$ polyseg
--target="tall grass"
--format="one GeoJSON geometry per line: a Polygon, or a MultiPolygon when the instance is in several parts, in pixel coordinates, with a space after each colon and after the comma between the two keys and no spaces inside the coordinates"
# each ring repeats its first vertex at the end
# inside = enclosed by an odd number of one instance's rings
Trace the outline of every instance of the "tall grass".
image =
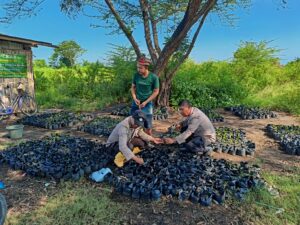
{"type": "Polygon", "coordinates": [[[257,43],[247,42],[242,44],[235,53],[233,61],[211,61],[198,64],[192,61],[188,61],[182,65],[173,82],[173,86],[171,98],[171,103],[176,105],[180,99],[186,98],[191,100],[195,106],[207,108],[221,107],[234,104],[244,104],[254,106],[260,106],[277,110],[281,110],[297,114],[300,114],[300,60],[297,59],[284,66],[279,64],[279,59],[274,56],[276,49],[269,48],[266,42],[257,43]]]}
{"type": "MultiPolygon", "coordinates": [[[[229,105],[242,104],[254,106],[260,106],[276,110],[281,110],[300,115],[300,59],[296,59],[283,67],[276,56],[277,50],[269,47],[267,42],[254,43],[245,41],[236,51],[231,61],[210,61],[202,63],[195,63],[190,59],[182,65],[173,80],[170,104],[175,106],[182,99],[189,99],[193,105],[203,108],[215,108],[229,105]]],[[[46,108],[64,108],[76,110],[91,110],[100,109],[116,102],[130,101],[130,87],[133,74],[136,73],[134,51],[123,48],[118,48],[117,53],[113,51],[109,66],[98,62],[94,63],[87,62],[72,68],[62,68],[56,69],[48,67],[40,63],[36,63],[35,71],[37,100],[40,106],[46,108]]]]}
{"type": "Polygon", "coordinates": [[[100,109],[113,103],[127,101],[129,98],[129,92],[131,81],[131,74],[126,71],[122,74],[117,70],[107,67],[100,63],[96,62],[97,63],[85,63],[84,65],[71,68],[62,68],[56,69],[48,67],[35,68],[36,88],[36,96],[38,104],[44,108],[63,108],[82,111],[100,109]]]}

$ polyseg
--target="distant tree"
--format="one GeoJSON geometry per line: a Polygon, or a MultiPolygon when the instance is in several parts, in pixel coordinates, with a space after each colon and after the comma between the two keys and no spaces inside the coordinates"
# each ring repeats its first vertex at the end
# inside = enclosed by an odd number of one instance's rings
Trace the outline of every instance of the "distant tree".
{"type": "Polygon", "coordinates": [[[109,51],[107,61],[110,66],[116,67],[122,65],[120,64],[133,63],[133,61],[136,65],[136,55],[133,47],[129,47],[116,45],[112,45],[112,49],[113,50],[109,51]]]}
{"type": "Polygon", "coordinates": [[[67,40],[69,41],[64,41],[59,44],[58,43],[58,48],[55,48],[53,53],[49,60],[49,64],[54,67],[61,67],[65,66],[67,67],[71,67],[75,65],[78,58],[80,56],[85,52],[85,50],[81,48],[79,44],[72,40],[67,40]]]}
{"type": "Polygon", "coordinates": [[[278,53],[280,53],[280,49],[275,48],[269,46],[271,42],[266,41],[262,41],[258,42],[246,41],[248,42],[241,42],[239,48],[234,52],[234,56],[232,66],[233,72],[236,76],[236,80],[242,84],[243,84],[245,89],[252,93],[258,92],[263,88],[267,86],[277,82],[276,80],[279,75],[275,77],[275,74],[280,74],[280,61],[278,57],[278,53]]]}
{"type": "Polygon", "coordinates": [[[41,67],[39,68],[43,67],[47,67],[47,64],[45,60],[43,59],[36,59],[35,61],[34,59],[33,65],[34,63],[34,67],[41,67]]]}
{"type": "Polygon", "coordinates": [[[234,54],[234,60],[237,61],[241,61],[245,62],[245,64],[253,66],[257,65],[258,63],[269,62],[274,62],[272,63],[277,64],[279,63],[279,59],[277,55],[280,51],[281,50],[271,47],[268,46],[270,42],[264,41],[259,42],[259,43],[248,41],[245,42],[241,42],[240,46],[234,54]]]}

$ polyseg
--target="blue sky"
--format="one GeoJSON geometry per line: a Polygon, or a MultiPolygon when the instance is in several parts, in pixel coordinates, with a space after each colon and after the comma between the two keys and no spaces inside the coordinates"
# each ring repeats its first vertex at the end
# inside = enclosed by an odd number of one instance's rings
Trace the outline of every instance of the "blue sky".
{"type": "MultiPolygon", "coordinates": [[[[280,8],[278,4],[278,0],[254,0],[251,8],[246,10],[238,10],[235,15],[239,18],[234,27],[227,26],[211,16],[201,30],[196,44],[190,56],[193,59],[198,62],[210,60],[226,60],[231,58],[234,52],[238,47],[241,41],[262,41],[260,40],[272,41],[270,46],[282,49],[279,55],[283,64],[300,56],[300,0],[288,0],[288,4],[286,8],[280,8]]],[[[83,16],[80,16],[74,20],[67,17],[59,11],[58,1],[49,0],[43,5],[43,9],[34,17],[18,20],[9,25],[0,24],[0,33],[49,42],[56,44],[65,40],[74,40],[88,51],[81,58],[81,60],[95,61],[97,60],[104,61],[111,48],[110,44],[129,45],[126,39],[123,35],[106,35],[109,31],[102,28],[95,29],[90,27],[91,19],[83,16]]],[[[48,59],[54,50],[41,46],[33,49],[34,53],[35,59],[48,59]]],[[[143,32],[136,32],[135,35],[137,40],[145,51],[144,37],[143,32]]]]}

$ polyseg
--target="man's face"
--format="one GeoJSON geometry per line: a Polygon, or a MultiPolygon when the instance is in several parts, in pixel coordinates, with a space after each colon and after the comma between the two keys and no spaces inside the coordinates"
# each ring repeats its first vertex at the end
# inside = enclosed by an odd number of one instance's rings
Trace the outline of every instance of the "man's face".
{"type": "Polygon", "coordinates": [[[191,107],[185,106],[180,106],[178,110],[179,110],[180,114],[184,117],[188,117],[190,115],[191,111],[191,107]]]}
{"type": "Polygon", "coordinates": [[[132,123],[131,128],[135,129],[138,128],[138,125],[134,124],[133,125],[132,123]]]}
{"type": "Polygon", "coordinates": [[[138,73],[142,75],[146,74],[147,69],[146,68],[145,66],[138,63],[137,62],[137,67],[138,73]]]}
{"type": "Polygon", "coordinates": [[[130,122],[130,127],[134,129],[138,128],[138,124],[137,126],[134,122],[134,119],[132,118],[130,122]]]}

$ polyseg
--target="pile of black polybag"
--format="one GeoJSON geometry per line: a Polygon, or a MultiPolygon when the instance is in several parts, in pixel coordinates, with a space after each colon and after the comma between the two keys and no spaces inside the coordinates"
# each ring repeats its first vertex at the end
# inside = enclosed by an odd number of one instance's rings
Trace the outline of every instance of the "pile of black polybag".
{"type": "Polygon", "coordinates": [[[102,116],[104,117],[99,117],[77,128],[78,130],[89,133],[94,135],[101,136],[106,136],[108,137],[119,122],[123,121],[122,120],[121,118],[114,118],[107,116],[102,116]]]}
{"type": "Polygon", "coordinates": [[[204,109],[206,108],[202,109],[201,107],[201,111],[203,111],[210,120],[212,123],[219,122],[224,122],[224,117],[216,111],[211,109],[204,109]]]}
{"type": "Polygon", "coordinates": [[[246,163],[237,164],[233,164],[223,160],[218,160],[190,153],[180,151],[176,145],[166,146],[163,145],[143,150],[140,155],[145,161],[144,165],[139,165],[132,160],[126,163],[123,168],[117,168],[111,163],[114,157],[109,149],[102,145],[86,139],[77,137],[60,135],[54,135],[43,139],[25,142],[13,147],[10,147],[0,153],[0,162],[6,162],[12,169],[24,171],[31,176],[48,177],[58,180],[72,180],[77,181],[84,175],[88,176],[93,172],[108,166],[112,169],[113,175],[106,177],[106,181],[115,187],[116,191],[124,195],[135,199],[156,200],[164,196],[172,196],[181,200],[188,200],[205,206],[209,206],[214,202],[221,204],[229,197],[234,196],[239,199],[243,199],[250,189],[260,186],[262,182],[259,177],[259,167],[255,166],[251,166],[246,163]]]}
{"type": "Polygon", "coordinates": [[[114,170],[114,175],[109,178],[108,182],[114,186],[117,192],[135,199],[155,200],[159,199],[162,195],[166,196],[170,195],[181,200],[189,200],[195,203],[199,203],[204,206],[209,206],[214,202],[220,204],[224,202],[226,198],[233,196],[239,199],[243,199],[250,189],[262,185],[262,182],[259,177],[259,167],[255,166],[251,166],[246,163],[234,164],[230,163],[225,160],[218,160],[189,153],[181,153],[176,146],[159,146],[152,149],[144,150],[140,155],[145,159],[145,164],[141,166],[130,160],[123,168],[118,168],[114,170]]]}
{"type": "Polygon", "coordinates": [[[111,112],[111,115],[122,116],[126,116],[124,117],[130,116],[130,110],[131,110],[130,106],[121,106],[123,107],[119,107],[115,109],[111,112]]]}
{"type": "Polygon", "coordinates": [[[220,152],[227,153],[233,155],[238,155],[243,157],[247,155],[254,156],[255,152],[255,143],[250,141],[246,138],[246,133],[240,129],[236,129],[228,127],[218,127],[217,129],[216,127],[217,138],[216,143],[213,144],[213,150],[217,152],[222,153],[220,152]]]}
{"type": "MultiPolygon", "coordinates": [[[[155,108],[153,114],[153,120],[166,120],[169,116],[168,109],[165,107],[157,107],[159,108],[155,108]]],[[[119,107],[115,109],[111,112],[111,115],[122,116],[130,116],[130,112],[131,108],[128,106],[122,106],[124,107],[119,107]]]]}
{"type": "Polygon", "coordinates": [[[237,106],[225,107],[225,110],[230,111],[235,115],[245,120],[258,119],[265,119],[276,118],[277,116],[277,114],[267,109],[263,109],[258,107],[249,107],[241,105],[239,106],[237,106]]]}
{"type": "Polygon", "coordinates": [[[293,126],[287,125],[278,125],[268,124],[266,128],[268,135],[276,140],[278,140],[285,153],[292,155],[296,155],[300,156],[300,126],[296,126],[292,125],[293,126]]]}
{"type": "Polygon", "coordinates": [[[39,127],[53,130],[67,127],[71,127],[80,123],[86,122],[92,120],[93,118],[94,117],[90,114],[86,113],[76,113],[63,111],[61,112],[51,112],[39,114],[31,116],[26,116],[18,121],[18,123],[23,123],[21,124],[39,127]]]}
{"type": "Polygon", "coordinates": [[[12,169],[24,171],[31,176],[46,177],[57,179],[70,180],[79,180],[84,174],[88,175],[92,172],[107,166],[108,162],[112,159],[105,146],[86,139],[77,137],[60,135],[52,135],[54,136],[47,137],[41,140],[28,141],[13,147],[10,147],[5,150],[0,152],[0,162],[6,162],[12,169]]]}

